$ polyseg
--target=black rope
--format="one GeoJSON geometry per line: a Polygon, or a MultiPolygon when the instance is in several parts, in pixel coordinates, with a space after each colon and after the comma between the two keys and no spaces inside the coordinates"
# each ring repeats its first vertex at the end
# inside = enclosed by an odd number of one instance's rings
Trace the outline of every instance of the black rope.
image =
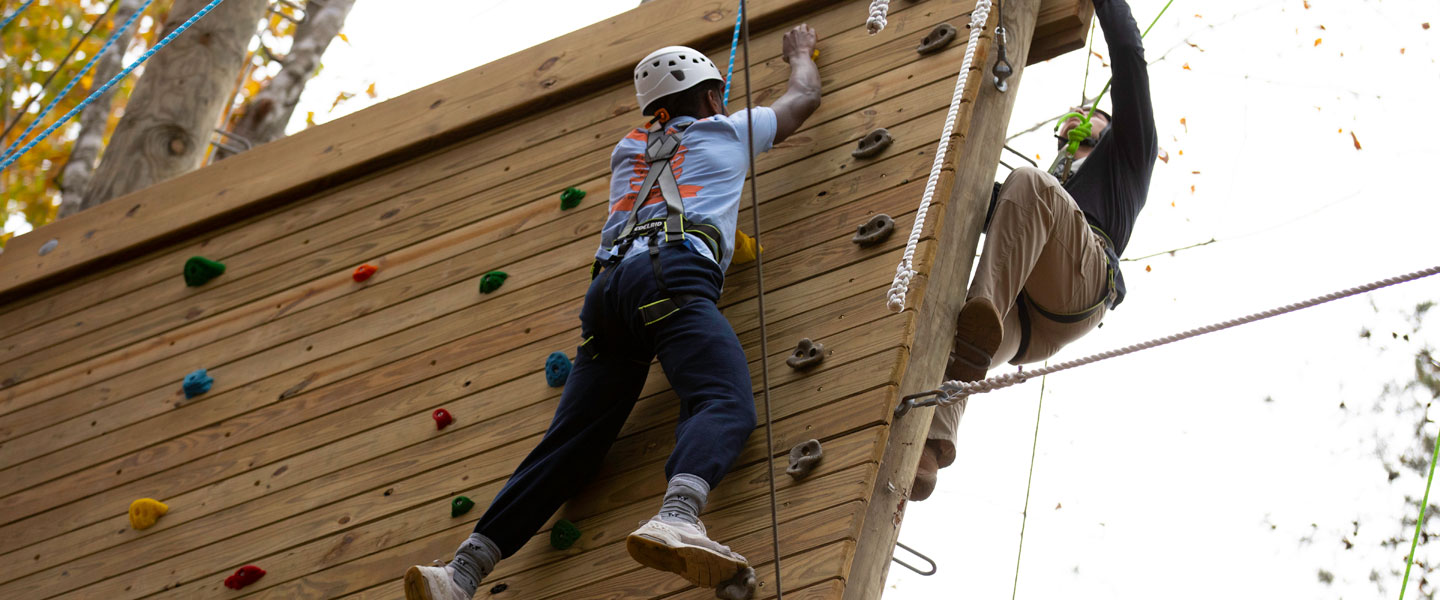
{"type": "Polygon", "coordinates": [[[4,141],[20,121],[30,106],[35,100],[43,95],[55,78],[82,45],[117,4],[120,0],[111,0],[104,12],[100,14],[82,36],[59,62],[55,68],[41,85],[41,89],[37,94],[30,96],[17,112],[15,117],[0,135],[0,145],[4,141]]]}
{"type": "Polygon", "coordinates": [[[783,600],[781,580],[781,556],[778,529],[778,504],[776,494],[774,466],[774,447],[768,362],[768,348],[764,301],[763,262],[760,241],[761,237],[755,161],[750,50],[749,12],[746,0],[739,0],[742,22],[742,41],[745,57],[745,87],[747,134],[746,140],[750,175],[750,192],[752,203],[753,235],[756,246],[755,268],[757,284],[757,304],[759,319],[763,401],[767,452],[765,464],[768,474],[775,584],[776,600],[783,600]]]}

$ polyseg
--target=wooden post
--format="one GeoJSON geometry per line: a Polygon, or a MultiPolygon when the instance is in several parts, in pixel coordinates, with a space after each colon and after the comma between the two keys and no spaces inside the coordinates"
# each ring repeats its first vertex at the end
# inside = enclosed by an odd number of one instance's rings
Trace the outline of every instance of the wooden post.
{"type": "MultiPolygon", "coordinates": [[[[910,301],[919,311],[909,362],[901,381],[901,395],[933,389],[941,382],[953,335],[955,319],[964,299],[993,180],[1033,35],[1041,0],[1006,0],[1007,55],[1015,70],[1008,93],[1001,93],[992,85],[990,71],[995,56],[993,35],[999,14],[994,11],[977,50],[966,95],[976,100],[963,107],[948,155],[953,168],[944,170],[938,191],[952,190],[948,202],[932,204],[932,218],[937,222],[935,252],[930,256],[917,257],[925,283],[912,289],[910,301]]],[[[906,499],[934,409],[921,409],[894,419],[859,539],[858,548],[844,598],[848,600],[872,600],[880,597],[904,516],[906,499]]]]}

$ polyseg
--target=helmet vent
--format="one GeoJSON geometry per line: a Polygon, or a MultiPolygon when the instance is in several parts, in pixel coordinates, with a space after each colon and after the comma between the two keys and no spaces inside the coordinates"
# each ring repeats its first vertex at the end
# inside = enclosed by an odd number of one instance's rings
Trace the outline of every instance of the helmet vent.
{"type": "Polygon", "coordinates": [[[678,81],[684,81],[685,77],[685,74],[683,70],[676,69],[671,71],[672,76],[678,81]]]}

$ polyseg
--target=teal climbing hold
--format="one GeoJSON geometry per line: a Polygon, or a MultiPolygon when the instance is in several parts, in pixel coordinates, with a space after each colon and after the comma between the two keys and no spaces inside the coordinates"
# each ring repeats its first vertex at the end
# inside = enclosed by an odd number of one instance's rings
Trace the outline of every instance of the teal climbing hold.
{"type": "Polygon", "coordinates": [[[452,501],[452,518],[461,516],[470,511],[475,505],[474,501],[465,496],[457,496],[452,501]]]}
{"type": "Polygon", "coordinates": [[[562,387],[568,378],[572,368],[572,364],[570,358],[563,352],[557,351],[551,353],[547,359],[545,367],[545,374],[547,382],[550,387],[562,387]]]}
{"type": "Polygon", "coordinates": [[[554,525],[551,530],[550,541],[552,547],[558,550],[566,550],[575,544],[581,537],[581,532],[575,524],[565,519],[560,519],[554,525]]]}
{"type": "Polygon", "coordinates": [[[583,190],[574,187],[570,187],[561,192],[561,206],[562,210],[567,210],[575,207],[579,205],[587,193],[583,190]]]}
{"type": "Polygon", "coordinates": [[[508,274],[502,271],[490,271],[482,276],[479,286],[479,291],[483,294],[488,294],[500,288],[504,281],[508,278],[508,274]]]}
{"type": "Polygon", "coordinates": [[[185,262],[183,273],[187,286],[196,287],[202,285],[224,273],[226,266],[222,263],[197,256],[193,256],[185,262]]]}
{"type": "Polygon", "coordinates": [[[202,368],[188,374],[184,378],[182,384],[182,389],[187,400],[203,394],[209,391],[213,384],[213,378],[209,377],[206,370],[202,368]]]}

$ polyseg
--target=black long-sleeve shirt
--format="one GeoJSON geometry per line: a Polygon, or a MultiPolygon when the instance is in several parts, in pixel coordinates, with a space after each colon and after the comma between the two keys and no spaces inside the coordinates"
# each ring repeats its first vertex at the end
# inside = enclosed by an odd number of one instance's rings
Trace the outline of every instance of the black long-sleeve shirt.
{"type": "Polygon", "coordinates": [[[1097,16],[1110,52],[1112,71],[1111,97],[1113,118],[1096,145],[1085,159],[1083,165],[1064,185],[1090,222],[1108,236],[1114,246],[1118,300],[1124,296],[1124,286],[1118,268],[1118,256],[1124,252],[1138,215],[1145,204],[1159,147],[1150,92],[1147,67],[1140,31],[1125,0],[1093,0],[1097,16]]]}

